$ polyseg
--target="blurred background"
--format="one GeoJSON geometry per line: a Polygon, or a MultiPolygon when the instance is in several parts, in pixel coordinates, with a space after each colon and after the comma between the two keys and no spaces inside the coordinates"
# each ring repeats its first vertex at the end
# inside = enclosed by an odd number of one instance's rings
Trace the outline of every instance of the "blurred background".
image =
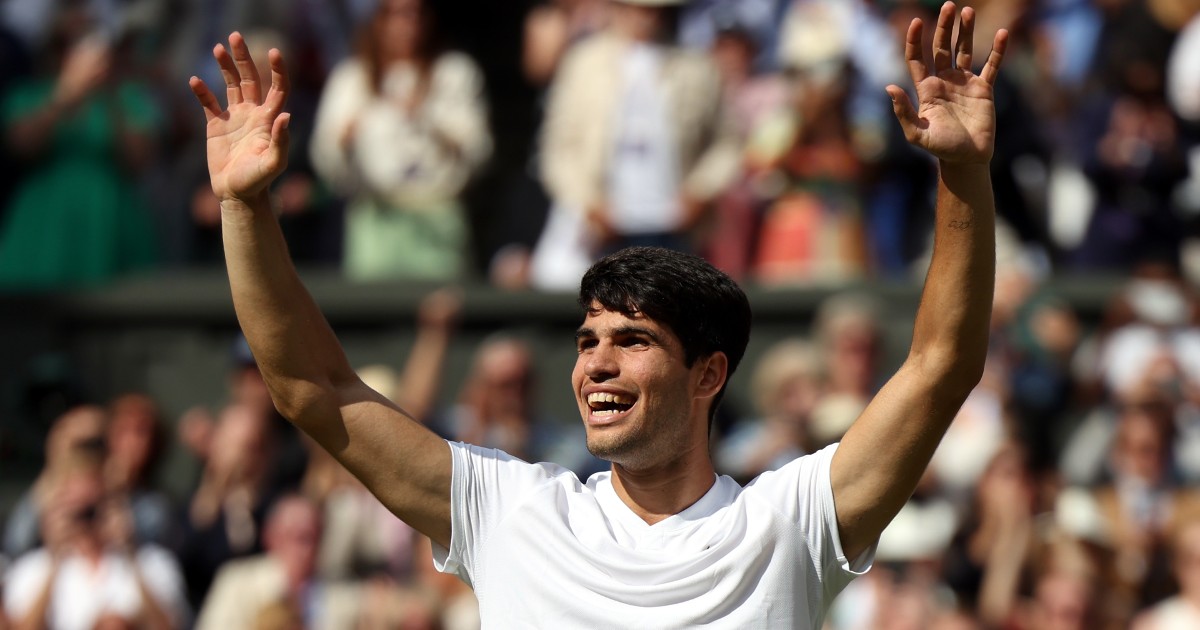
{"type": "MultiPolygon", "coordinates": [[[[883,88],[891,82],[912,89],[901,58],[903,32],[914,16],[931,21],[940,5],[924,0],[519,0],[0,0],[0,520],[0,628],[475,628],[480,621],[469,589],[432,571],[429,543],[385,512],[355,481],[276,414],[234,320],[220,247],[219,207],[207,184],[203,115],[186,85],[194,74],[222,93],[211,47],[237,29],[260,60],[272,46],[284,52],[292,79],[290,160],[271,195],[295,261],[363,377],[441,435],[565,465],[584,475],[604,468],[586,452],[567,381],[580,314],[572,292],[591,261],[627,245],[661,245],[702,255],[745,285],[755,311],[754,338],[713,431],[718,470],[743,481],[837,440],[905,355],[931,243],[935,164],[905,144],[883,88]]],[[[977,60],[1001,26],[1014,35],[996,89],[999,130],[992,172],[999,216],[997,281],[987,375],[961,411],[916,494],[881,540],[875,568],[840,596],[826,621],[829,628],[1200,628],[1200,13],[1200,0],[978,0],[977,60]]]]}

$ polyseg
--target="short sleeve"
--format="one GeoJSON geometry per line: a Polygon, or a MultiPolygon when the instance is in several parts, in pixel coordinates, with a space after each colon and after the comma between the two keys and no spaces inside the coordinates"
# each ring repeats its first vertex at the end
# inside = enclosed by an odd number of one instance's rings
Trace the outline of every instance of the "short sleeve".
{"type": "Polygon", "coordinates": [[[562,475],[573,475],[565,469],[553,464],[530,464],[501,451],[450,441],[452,460],[451,509],[451,540],[449,549],[433,544],[434,565],[438,571],[455,574],[469,584],[473,584],[478,580],[479,560],[490,533],[534,492],[562,475]]]}
{"type": "Polygon", "coordinates": [[[854,578],[867,573],[873,562],[878,541],[873,542],[871,546],[856,558],[850,559],[846,558],[840,538],[830,472],[831,461],[836,450],[837,443],[820,451],[818,460],[815,464],[809,488],[812,505],[810,509],[815,512],[813,522],[820,520],[821,564],[824,570],[822,581],[829,598],[837,594],[854,578]]]}
{"type": "Polygon", "coordinates": [[[846,559],[840,537],[830,473],[830,464],[838,445],[834,444],[815,453],[797,459],[777,471],[765,473],[751,483],[755,493],[765,493],[771,504],[781,511],[799,527],[807,542],[811,559],[822,587],[824,600],[829,601],[853,579],[865,573],[873,563],[877,541],[855,559],[846,559]]]}
{"type": "Polygon", "coordinates": [[[10,569],[4,585],[4,613],[11,619],[20,619],[25,616],[46,587],[50,574],[50,555],[43,550],[36,550],[18,559],[10,569]]]}

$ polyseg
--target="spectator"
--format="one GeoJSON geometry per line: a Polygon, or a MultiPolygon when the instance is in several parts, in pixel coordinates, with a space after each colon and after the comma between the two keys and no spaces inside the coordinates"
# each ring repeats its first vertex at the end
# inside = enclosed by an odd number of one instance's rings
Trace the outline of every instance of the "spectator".
{"type": "Polygon", "coordinates": [[[1118,619],[1129,619],[1134,611],[1168,594],[1165,545],[1169,533],[1200,505],[1200,496],[1192,489],[1179,487],[1171,477],[1170,443],[1173,426],[1170,420],[1170,406],[1157,394],[1151,390],[1141,394],[1128,393],[1117,424],[1117,434],[1112,446],[1109,465],[1113,481],[1081,496],[1091,498],[1085,509],[1092,514],[1113,555],[1106,576],[1106,599],[1118,619]]]}
{"type": "Polygon", "coordinates": [[[352,585],[326,582],[317,577],[316,568],[321,528],[320,512],[317,505],[299,496],[284,496],[272,507],[265,523],[264,554],[232,561],[221,567],[197,619],[196,630],[224,630],[232,628],[249,628],[259,618],[270,615],[264,611],[283,602],[301,617],[303,627],[334,630],[355,628],[360,611],[361,591],[352,585]]]}
{"type": "Polygon", "coordinates": [[[1112,628],[1123,627],[1122,623],[1107,615],[1099,578],[1099,569],[1087,551],[1078,543],[1068,539],[1051,543],[1041,552],[1037,576],[1032,589],[1032,595],[1019,610],[1022,626],[1031,630],[1089,630],[1095,628],[1112,628]]]}
{"type": "Polygon", "coordinates": [[[1148,264],[1139,266],[1130,282],[1113,297],[1096,338],[1081,348],[1075,360],[1082,367],[1078,376],[1081,390],[1090,391],[1091,401],[1110,402],[1094,406],[1071,436],[1063,453],[1061,466],[1068,479],[1077,484],[1092,484],[1103,476],[1104,458],[1115,431],[1119,405],[1146,399],[1161,403],[1177,439],[1174,448],[1178,472],[1189,482],[1200,478],[1200,435],[1196,430],[1190,397],[1194,396],[1194,383],[1200,383],[1200,350],[1200,331],[1194,322],[1198,311],[1196,298],[1170,266],[1148,264]]]}
{"type": "Polygon", "coordinates": [[[272,498],[268,481],[273,443],[267,420],[263,415],[245,404],[231,404],[223,410],[213,430],[209,452],[199,485],[191,495],[183,521],[179,555],[187,580],[189,597],[194,607],[200,604],[220,566],[229,559],[249,555],[261,550],[262,524],[272,498]]]}
{"type": "Polygon", "coordinates": [[[128,501],[134,530],[134,539],[140,543],[152,543],[162,546],[173,544],[177,528],[174,511],[167,496],[153,487],[153,475],[164,448],[164,431],[157,406],[149,397],[142,394],[126,394],[115,399],[109,406],[109,419],[106,436],[107,453],[104,470],[105,484],[108,492],[128,501]]]}
{"type": "Polygon", "coordinates": [[[722,122],[720,77],[708,56],[678,48],[670,42],[680,1],[619,0],[611,5],[611,26],[569,50],[551,88],[541,146],[541,176],[552,202],[550,216],[533,254],[531,273],[534,287],[559,290],[577,284],[587,266],[602,253],[635,244],[654,244],[685,250],[692,249],[687,234],[700,217],[702,208],[731,180],[736,164],[736,146],[722,122]]]}
{"type": "Polygon", "coordinates": [[[723,34],[734,28],[751,39],[752,56],[751,61],[756,72],[770,72],[776,70],[776,53],[780,27],[784,13],[791,4],[790,0],[692,0],[684,4],[679,27],[679,40],[685,46],[697,49],[710,49],[718,42],[723,34]]]}
{"type": "Polygon", "coordinates": [[[94,29],[96,21],[85,2],[74,0],[64,3],[55,18],[48,73],[18,82],[5,96],[0,107],[5,142],[11,153],[32,166],[14,191],[0,226],[0,286],[15,288],[51,288],[104,282],[118,275],[150,265],[155,260],[153,229],[137,191],[137,174],[153,160],[154,136],[161,116],[145,88],[125,75],[130,63],[122,40],[111,41],[94,29]]]}
{"type": "Polygon", "coordinates": [[[571,429],[565,429],[553,420],[542,416],[536,408],[536,385],[532,349],[523,341],[514,337],[500,335],[485,340],[476,351],[470,372],[461,389],[458,403],[445,411],[434,425],[450,439],[499,449],[531,462],[554,462],[574,471],[583,478],[604,468],[605,464],[587,453],[582,439],[571,429]]]}
{"type": "Polygon", "coordinates": [[[491,152],[481,74],[469,57],[444,48],[430,4],[422,0],[383,0],[364,32],[360,54],[334,67],[320,100],[310,153],[315,170],[330,186],[348,196],[344,270],[351,279],[409,278],[447,281],[463,274],[467,233],[460,193],[491,152]]]}
{"type": "Polygon", "coordinates": [[[1180,590],[1176,595],[1157,603],[1137,616],[1131,627],[1135,630],[1181,630],[1200,627],[1200,522],[1194,515],[1182,523],[1174,533],[1171,540],[1172,568],[1180,590]]]}
{"type": "Polygon", "coordinates": [[[1077,267],[1092,269],[1122,269],[1149,255],[1177,259],[1184,227],[1172,197],[1175,187],[1188,175],[1181,125],[1165,101],[1165,68],[1174,34],[1166,12],[1154,10],[1149,2],[1114,2],[1108,8],[1097,76],[1107,90],[1102,98],[1095,98],[1077,114],[1082,140],[1080,148],[1083,168],[1094,188],[1096,198],[1084,240],[1071,255],[1070,262],[1077,267]]]}
{"type": "MultiPolygon", "coordinates": [[[[768,118],[786,108],[789,90],[787,81],[779,74],[754,75],[752,71],[757,45],[750,33],[737,25],[718,31],[712,44],[711,53],[722,78],[723,90],[723,112],[729,119],[726,124],[734,128],[739,146],[746,146],[753,132],[768,118]]],[[[739,279],[746,278],[758,237],[759,213],[771,183],[761,177],[763,169],[758,168],[752,153],[746,152],[742,172],[714,201],[713,217],[703,236],[704,256],[717,267],[739,279]]]]}
{"type": "Polygon", "coordinates": [[[863,193],[870,156],[856,144],[850,101],[856,81],[848,37],[841,30],[836,3],[808,2],[795,5],[787,17],[781,62],[793,80],[788,106],[765,121],[751,136],[752,168],[775,181],[762,220],[761,230],[753,261],[752,277],[763,283],[821,282],[862,276],[868,269],[863,214],[863,193]]]}
{"type": "Polygon", "coordinates": [[[607,0],[549,0],[534,7],[525,18],[522,63],[522,67],[526,80],[539,88],[549,84],[557,71],[561,61],[568,48],[589,35],[604,28],[608,21],[607,0]]]}
{"type": "Polygon", "coordinates": [[[322,536],[318,550],[317,572],[324,579],[338,580],[383,578],[399,583],[409,583],[414,575],[414,551],[419,536],[411,527],[396,518],[333,458],[313,444],[309,472],[302,489],[308,498],[322,507],[322,536]]]}
{"type": "MultiPolygon", "coordinates": [[[[262,418],[268,428],[271,458],[267,483],[269,495],[296,487],[305,471],[307,453],[299,433],[278,413],[245,338],[239,334],[232,344],[231,363],[227,378],[228,394],[227,408],[244,407],[249,414],[262,418]]],[[[186,411],[179,420],[177,431],[181,442],[200,461],[207,461],[212,451],[214,429],[219,422],[205,406],[196,406],[186,411]]]]}
{"type": "Polygon", "coordinates": [[[5,610],[19,627],[44,627],[86,630],[117,622],[117,627],[131,627],[135,624],[159,628],[184,628],[189,620],[182,576],[173,556],[155,545],[138,545],[133,538],[132,518],[122,500],[105,496],[98,465],[82,461],[63,479],[47,507],[43,524],[44,547],[19,557],[9,572],[5,590],[5,610]]]}
{"type": "Polygon", "coordinates": [[[819,369],[815,351],[803,339],[786,339],[773,345],[759,361],[752,377],[752,389],[755,406],[761,416],[738,423],[718,446],[716,461],[719,471],[745,483],[767,470],[773,470],[802,455],[815,452],[809,427],[812,412],[818,401],[820,388],[819,369]]]}
{"type": "MultiPolygon", "coordinates": [[[[525,17],[522,45],[521,69],[526,83],[533,89],[532,104],[526,111],[530,115],[529,126],[537,137],[544,125],[549,87],[568,49],[608,26],[610,0],[541,0],[534,4],[525,17]]],[[[494,285],[508,289],[529,288],[531,251],[546,220],[550,207],[550,200],[537,172],[541,157],[535,143],[528,143],[529,138],[522,138],[522,145],[525,149],[518,169],[508,177],[503,204],[482,229],[488,229],[494,241],[501,244],[488,263],[489,278],[494,285]]]]}
{"type": "Polygon", "coordinates": [[[17,501],[9,517],[4,533],[4,553],[12,559],[32,550],[40,544],[41,523],[42,515],[61,481],[70,471],[71,466],[81,461],[91,462],[99,468],[104,456],[104,430],[106,415],[101,407],[87,405],[72,408],[55,420],[46,438],[44,466],[30,488],[17,501]]]}
{"type": "Polygon", "coordinates": [[[861,413],[879,385],[882,351],[881,306],[869,295],[857,293],[847,293],[830,297],[820,304],[814,323],[815,338],[823,370],[821,398],[813,412],[812,435],[817,448],[838,440],[854,419],[861,413]]]}
{"type": "Polygon", "coordinates": [[[1024,448],[1014,443],[1009,443],[998,450],[981,476],[965,522],[956,536],[948,555],[945,573],[958,596],[989,627],[1001,627],[1012,621],[1021,585],[1027,583],[1031,557],[1036,547],[1034,518],[1036,514],[1035,488],[1024,448]]]}

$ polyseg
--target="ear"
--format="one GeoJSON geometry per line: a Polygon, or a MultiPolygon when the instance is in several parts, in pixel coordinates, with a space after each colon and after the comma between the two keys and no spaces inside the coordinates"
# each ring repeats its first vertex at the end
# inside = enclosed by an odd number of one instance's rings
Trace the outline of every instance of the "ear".
{"type": "Polygon", "coordinates": [[[706,357],[697,361],[697,396],[703,398],[710,398],[716,395],[725,384],[728,374],[728,358],[723,352],[717,351],[706,357]]]}

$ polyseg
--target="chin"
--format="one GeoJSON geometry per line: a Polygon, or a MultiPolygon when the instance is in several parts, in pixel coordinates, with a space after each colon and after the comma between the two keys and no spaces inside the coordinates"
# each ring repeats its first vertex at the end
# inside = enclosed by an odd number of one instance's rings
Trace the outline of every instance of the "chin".
{"type": "Polygon", "coordinates": [[[614,463],[623,463],[630,458],[632,449],[629,444],[629,440],[620,435],[613,435],[597,436],[589,432],[586,443],[587,450],[594,456],[600,459],[614,463]]]}

